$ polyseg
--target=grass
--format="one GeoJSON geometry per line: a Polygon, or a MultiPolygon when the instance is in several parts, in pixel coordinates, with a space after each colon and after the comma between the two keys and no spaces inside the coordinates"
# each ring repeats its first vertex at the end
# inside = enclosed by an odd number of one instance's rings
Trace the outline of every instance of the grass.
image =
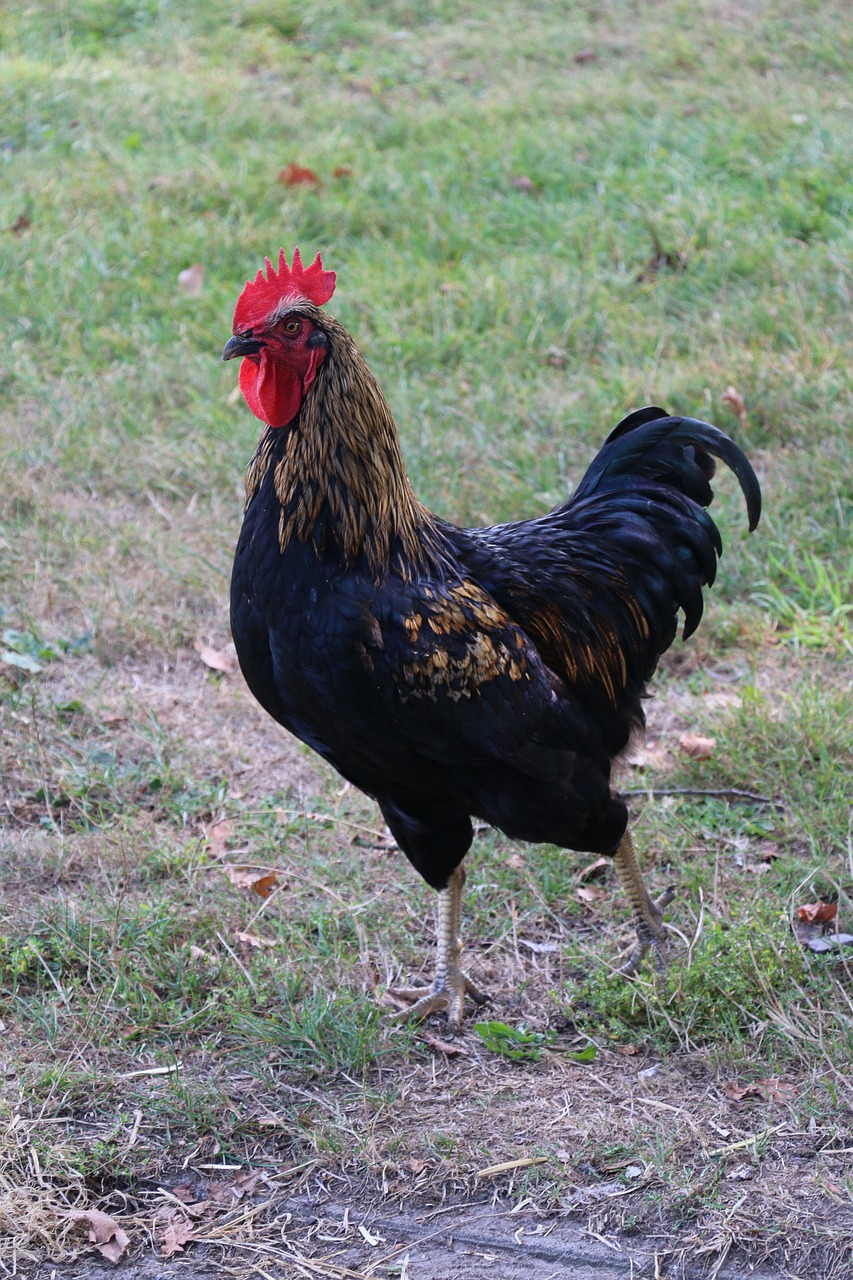
{"type": "MultiPolygon", "coordinates": [[[[162,1238],[154,1186],[208,1188],[212,1165],[252,1168],[283,1196],[322,1175],[360,1206],[478,1200],[485,1166],[543,1156],[487,1182],[544,1210],[562,1204],[595,1230],[653,1231],[677,1259],[721,1258],[735,1245],[817,1276],[844,1275],[850,1129],[851,984],[848,952],[810,953],[790,931],[798,905],[837,899],[841,930],[850,930],[851,374],[850,24],[832,6],[763,0],[740,6],[539,3],[495,18],[483,4],[244,1],[236,5],[59,0],[0,12],[0,290],[8,361],[0,383],[0,703],[2,756],[0,1010],[8,1064],[0,1080],[0,1215],[20,1259],[82,1248],[61,1208],[103,1207],[162,1238]],[[388,846],[375,809],[257,712],[236,675],[206,670],[194,645],[227,646],[227,578],[255,427],[219,357],[238,290],[268,252],[298,243],[339,272],[334,309],[365,350],[396,412],[411,477],[421,498],[456,522],[489,522],[545,510],[566,494],[622,411],[649,401],[718,421],[746,447],[762,475],[766,515],[749,538],[734,480],[721,474],[715,507],[727,549],[700,633],[663,660],[644,759],[623,772],[652,886],[678,883],[668,975],[613,981],[627,908],[612,879],[553,849],[522,848],[488,831],[475,844],[465,911],[472,970],[496,996],[487,1016],[534,1036],[539,1061],[510,1061],[467,1030],[454,1057],[392,1022],[375,998],[391,980],[427,971],[432,897],[388,846]],[[715,737],[711,759],[691,761],[676,746],[684,729],[715,737]],[[229,865],[278,876],[266,899],[225,873],[229,865]],[[290,162],[312,168],[321,184],[287,187],[278,177],[290,162]],[[606,1225],[595,1206],[614,1177],[624,1185],[606,1225]],[[177,276],[193,263],[205,270],[200,294],[185,292],[177,276]],[[738,1098],[730,1088],[774,1079],[787,1087],[738,1098]],[[569,1059],[591,1039],[594,1064],[569,1059]]],[[[233,1265],[249,1237],[227,1217],[215,1220],[233,1265]]]]}

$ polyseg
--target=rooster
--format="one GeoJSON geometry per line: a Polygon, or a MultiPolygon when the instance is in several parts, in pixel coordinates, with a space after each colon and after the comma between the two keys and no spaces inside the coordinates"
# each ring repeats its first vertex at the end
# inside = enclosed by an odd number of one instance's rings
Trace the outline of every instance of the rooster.
{"type": "Polygon", "coordinates": [[[612,856],[632,906],[638,938],[620,972],[633,973],[651,947],[659,956],[664,914],[674,890],[651,899],[632,845],[625,802],[610,788],[611,765],[643,723],[642,701],[648,680],[676,635],[678,610],[683,610],[685,638],[697,627],[723,544],[708,513],[715,455],[736,472],[753,530],[760,516],[760,488],[746,456],[728,436],[710,424],[650,407],[631,413],[612,431],[570,500],[545,516],[486,528],[457,528],[421,506],[406,475],[395,422],[378,384],[345,327],[321,309],[334,293],[335,273],[323,269],[320,254],[306,269],[297,249],[289,266],[283,250],[240,293],[223,359],[243,358],[238,379],[249,408],[265,425],[247,473],[245,514],[232,569],[231,624],[239,662],[250,690],[266,711],[376,801],[400,849],[438,895],[437,962],[432,986],[400,991],[416,1019],[442,1010],[454,1029],[462,1024],[465,998],[486,999],[461,966],[460,920],[465,856],[472,843],[474,817],[517,839],[612,856]]]}

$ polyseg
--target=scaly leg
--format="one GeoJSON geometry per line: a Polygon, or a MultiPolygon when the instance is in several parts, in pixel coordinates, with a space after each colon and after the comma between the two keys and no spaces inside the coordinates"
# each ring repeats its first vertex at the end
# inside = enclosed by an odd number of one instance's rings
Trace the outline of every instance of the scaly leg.
{"type": "Polygon", "coordinates": [[[435,1012],[445,1011],[450,1025],[456,1031],[462,1026],[465,995],[469,995],[478,1004],[484,1003],[488,998],[467,976],[460,967],[461,945],[460,934],[462,890],[467,876],[461,863],[451,875],[447,887],[439,892],[437,919],[437,959],[435,976],[431,988],[413,988],[395,989],[392,994],[400,998],[413,1001],[412,1007],[402,1016],[406,1019],[420,1020],[435,1012]]]}
{"type": "Polygon", "coordinates": [[[637,934],[637,941],[627,961],[616,972],[627,976],[634,973],[651,947],[655,950],[658,970],[663,969],[660,944],[664,937],[662,912],[675,896],[674,886],[669,887],[655,900],[651,899],[646,888],[633,846],[630,834],[627,829],[614,855],[616,867],[632,906],[637,934]]]}

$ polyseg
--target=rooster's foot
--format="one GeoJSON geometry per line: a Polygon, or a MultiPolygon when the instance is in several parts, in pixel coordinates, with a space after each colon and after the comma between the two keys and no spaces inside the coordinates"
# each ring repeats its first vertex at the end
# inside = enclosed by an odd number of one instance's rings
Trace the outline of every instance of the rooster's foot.
{"type": "Polygon", "coordinates": [[[393,988],[390,994],[396,999],[411,1002],[411,1007],[400,1014],[401,1021],[420,1021],[434,1013],[442,1012],[446,1013],[448,1023],[453,1031],[459,1031],[463,1021],[465,996],[469,996],[478,1006],[484,1004],[489,998],[465,973],[458,969],[437,975],[431,987],[393,988]]]}
{"type": "Polygon", "coordinates": [[[635,973],[650,949],[654,950],[656,967],[659,974],[664,972],[665,966],[661,945],[664,939],[663,911],[671,903],[675,896],[675,888],[670,886],[657,898],[648,902],[648,911],[637,917],[636,924],[637,939],[629,957],[615,972],[622,976],[629,976],[635,973]]]}

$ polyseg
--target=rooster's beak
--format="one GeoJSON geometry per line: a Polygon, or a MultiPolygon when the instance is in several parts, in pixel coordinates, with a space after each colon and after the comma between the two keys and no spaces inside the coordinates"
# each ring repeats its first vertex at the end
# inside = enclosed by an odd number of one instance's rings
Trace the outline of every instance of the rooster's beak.
{"type": "Polygon", "coordinates": [[[223,360],[229,360],[236,357],[257,355],[266,344],[254,338],[251,332],[233,336],[227,343],[223,351],[223,360]]]}

